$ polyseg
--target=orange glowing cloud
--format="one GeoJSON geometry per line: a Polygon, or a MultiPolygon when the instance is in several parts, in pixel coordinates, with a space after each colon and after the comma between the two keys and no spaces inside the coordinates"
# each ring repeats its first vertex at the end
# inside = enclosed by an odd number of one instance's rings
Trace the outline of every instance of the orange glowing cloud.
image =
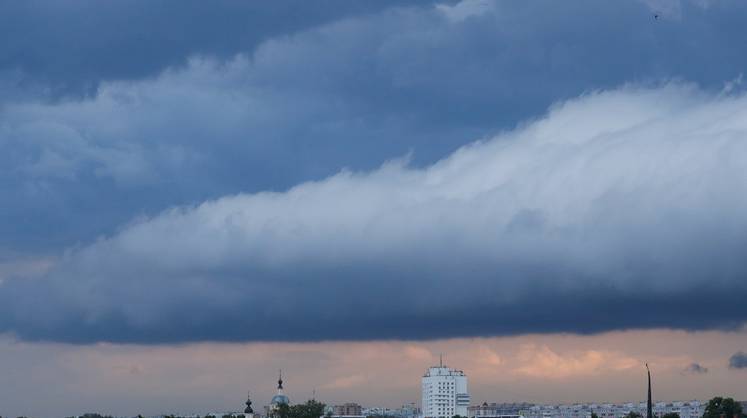
{"type": "Polygon", "coordinates": [[[537,346],[533,344],[526,344],[521,347],[517,356],[517,360],[522,365],[511,370],[514,374],[537,378],[551,378],[555,379],[587,375],[596,375],[601,373],[627,370],[641,365],[640,361],[621,352],[592,350],[581,351],[565,354],[558,354],[546,346],[537,346]]]}

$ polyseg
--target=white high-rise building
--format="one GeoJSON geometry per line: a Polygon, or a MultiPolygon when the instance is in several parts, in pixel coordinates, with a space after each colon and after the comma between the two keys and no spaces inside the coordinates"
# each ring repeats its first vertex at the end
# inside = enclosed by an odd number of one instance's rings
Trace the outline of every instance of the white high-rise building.
{"type": "Polygon", "coordinates": [[[463,371],[449,368],[443,365],[442,360],[439,366],[430,367],[422,378],[422,414],[424,418],[450,418],[456,415],[467,417],[468,408],[470,401],[467,385],[467,378],[463,371]]]}

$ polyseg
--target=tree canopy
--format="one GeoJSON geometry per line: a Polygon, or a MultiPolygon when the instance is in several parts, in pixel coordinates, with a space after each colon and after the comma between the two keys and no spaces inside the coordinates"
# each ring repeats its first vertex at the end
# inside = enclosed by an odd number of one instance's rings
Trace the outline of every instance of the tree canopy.
{"type": "Polygon", "coordinates": [[[273,418],[319,418],[324,415],[324,410],[325,404],[314,400],[309,400],[305,403],[290,406],[286,404],[279,404],[273,414],[273,418]]]}
{"type": "Polygon", "coordinates": [[[714,397],[708,403],[702,418],[739,418],[744,417],[743,411],[741,405],[732,398],[714,397]]]}

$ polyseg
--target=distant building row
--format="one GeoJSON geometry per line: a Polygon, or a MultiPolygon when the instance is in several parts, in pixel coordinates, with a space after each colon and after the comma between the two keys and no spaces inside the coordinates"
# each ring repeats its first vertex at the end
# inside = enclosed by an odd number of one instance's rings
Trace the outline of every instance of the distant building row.
{"type": "MultiPolygon", "coordinates": [[[[601,418],[621,418],[632,412],[646,416],[646,402],[640,403],[625,403],[617,404],[607,403],[601,404],[539,405],[524,403],[486,403],[469,407],[467,417],[472,418],[591,418],[592,412],[601,418]]],[[[676,413],[682,418],[701,418],[706,404],[696,400],[694,401],[662,402],[655,403],[653,407],[654,415],[659,417],[668,413],[676,413]]]]}
{"type": "MultiPolygon", "coordinates": [[[[562,405],[539,405],[527,403],[486,403],[470,406],[470,396],[468,390],[467,377],[463,371],[446,367],[441,360],[438,366],[430,367],[422,377],[422,418],[451,418],[457,415],[470,418],[590,418],[594,414],[601,418],[620,418],[634,412],[646,417],[647,403],[599,403],[562,405]]],[[[653,405],[653,414],[657,417],[670,413],[676,413],[681,418],[702,418],[706,403],[696,401],[658,402],[653,405]]]]}

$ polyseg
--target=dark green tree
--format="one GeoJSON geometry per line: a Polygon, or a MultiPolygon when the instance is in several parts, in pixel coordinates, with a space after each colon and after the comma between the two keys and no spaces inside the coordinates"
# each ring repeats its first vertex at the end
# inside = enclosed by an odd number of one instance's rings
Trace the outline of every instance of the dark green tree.
{"type": "Polygon", "coordinates": [[[680,418],[680,416],[678,413],[674,412],[670,412],[665,414],[664,414],[659,418],[680,418]]]}
{"type": "Polygon", "coordinates": [[[624,418],[642,418],[642,416],[641,414],[637,412],[631,411],[627,415],[626,414],[624,418]]]}
{"type": "Polygon", "coordinates": [[[598,415],[594,412],[591,413],[591,418],[599,418],[598,415]]]}
{"type": "Polygon", "coordinates": [[[744,416],[741,405],[732,398],[714,397],[708,403],[703,414],[703,418],[741,418],[744,416]]]}
{"type": "Polygon", "coordinates": [[[308,400],[306,403],[294,405],[290,408],[290,418],[318,418],[324,415],[324,410],[325,404],[322,403],[315,400],[308,400]]]}
{"type": "Polygon", "coordinates": [[[276,409],[271,413],[272,418],[292,418],[291,412],[291,408],[289,405],[281,403],[277,405],[276,409]]]}
{"type": "Polygon", "coordinates": [[[82,415],[81,418],[112,418],[111,416],[99,414],[100,413],[86,413],[82,415]]]}

